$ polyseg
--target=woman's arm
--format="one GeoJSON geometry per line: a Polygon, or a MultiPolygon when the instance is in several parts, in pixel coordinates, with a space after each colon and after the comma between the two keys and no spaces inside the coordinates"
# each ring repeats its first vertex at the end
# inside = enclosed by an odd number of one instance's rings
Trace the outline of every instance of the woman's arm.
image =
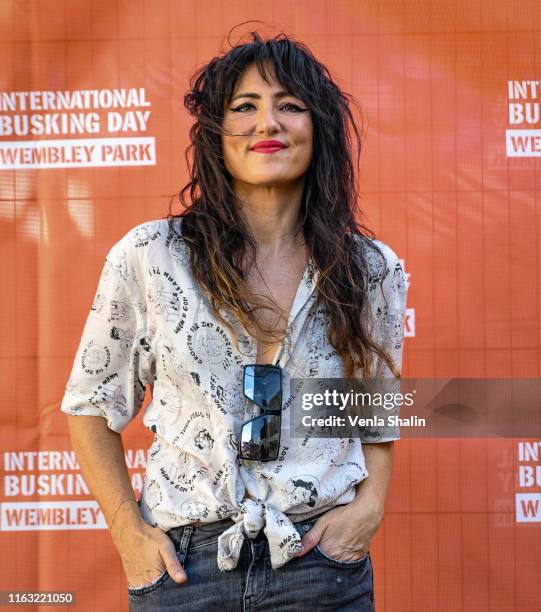
{"type": "Polygon", "coordinates": [[[72,445],[77,457],[84,478],[92,495],[100,507],[110,528],[114,517],[116,526],[121,522],[127,527],[131,526],[138,527],[143,519],[140,513],[130,480],[124,456],[124,449],[121,436],[108,427],[104,417],[81,415],[68,415],[68,425],[72,445]],[[127,500],[134,500],[127,503],[122,503],[127,500]]]}
{"type": "Polygon", "coordinates": [[[368,476],[358,484],[356,489],[357,493],[353,501],[347,505],[360,508],[371,509],[375,516],[380,522],[383,517],[385,501],[386,499],[394,462],[394,441],[380,443],[367,443],[363,442],[362,447],[368,476]]]}
{"type": "Polygon", "coordinates": [[[120,554],[129,585],[134,587],[143,586],[156,580],[166,569],[173,580],[179,583],[185,582],[187,577],[176,555],[173,541],[160,529],[154,528],[147,524],[141,516],[130,481],[120,434],[110,430],[104,417],[79,415],[69,415],[68,419],[71,441],[79,462],[83,476],[92,494],[97,501],[109,526],[114,543],[120,554]]]}

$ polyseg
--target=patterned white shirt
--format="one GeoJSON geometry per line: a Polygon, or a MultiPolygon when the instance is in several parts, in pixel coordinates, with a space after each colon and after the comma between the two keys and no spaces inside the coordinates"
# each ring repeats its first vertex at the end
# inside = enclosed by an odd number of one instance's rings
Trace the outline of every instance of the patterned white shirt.
{"type": "MultiPolygon", "coordinates": [[[[235,522],[218,539],[217,563],[221,571],[235,568],[245,536],[254,537],[262,527],[269,543],[272,567],[278,568],[300,551],[300,537],[292,524],[354,499],[356,485],[368,476],[362,450],[363,438],[306,438],[289,436],[289,378],[342,378],[343,362],[326,338],[325,308],[315,304],[318,271],[310,258],[296,293],[288,322],[291,342],[282,344],[275,362],[283,368],[284,405],[279,459],[268,462],[242,461],[237,457],[241,425],[253,416],[253,405],[243,395],[242,383],[243,365],[256,362],[256,339],[241,332],[241,353],[237,349],[227,329],[212,315],[209,301],[192,276],[187,245],[181,239],[181,220],[176,219],[176,232],[171,232],[166,218],[142,223],[125,234],[108,252],[60,408],[64,413],[105,417],[109,428],[120,433],[140,411],[147,385],[153,385],[152,400],[144,412],[143,424],[156,434],[149,451],[140,503],[143,520],[166,531],[178,526],[230,518],[235,522]]],[[[386,257],[370,256],[367,317],[376,327],[376,340],[385,346],[400,370],[401,366],[408,280],[394,251],[381,241],[375,241],[386,257]]],[[[238,325],[232,314],[220,310],[226,320],[238,325]]],[[[394,436],[368,441],[381,442],[400,438],[398,430],[394,436]]]]}

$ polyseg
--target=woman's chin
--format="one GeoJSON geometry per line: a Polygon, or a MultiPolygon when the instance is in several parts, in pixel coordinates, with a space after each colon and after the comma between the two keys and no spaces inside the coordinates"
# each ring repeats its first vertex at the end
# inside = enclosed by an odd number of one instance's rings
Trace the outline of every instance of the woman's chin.
{"type": "Polygon", "coordinates": [[[246,184],[254,186],[267,187],[282,185],[294,182],[300,178],[303,174],[296,175],[289,173],[276,173],[262,172],[260,173],[255,173],[245,177],[237,176],[236,179],[246,184]]]}

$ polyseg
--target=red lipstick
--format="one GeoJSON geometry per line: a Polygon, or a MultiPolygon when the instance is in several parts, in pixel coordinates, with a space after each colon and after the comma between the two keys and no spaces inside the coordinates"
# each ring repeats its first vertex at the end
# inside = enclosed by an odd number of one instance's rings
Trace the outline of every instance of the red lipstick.
{"type": "Polygon", "coordinates": [[[266,140],[262,141],[259,141],[252,146],[252,150],[256,152],[265,153],[272,153],[280,150],[287,147],[286,145],[279,141],[275,140],[266,140]]]}

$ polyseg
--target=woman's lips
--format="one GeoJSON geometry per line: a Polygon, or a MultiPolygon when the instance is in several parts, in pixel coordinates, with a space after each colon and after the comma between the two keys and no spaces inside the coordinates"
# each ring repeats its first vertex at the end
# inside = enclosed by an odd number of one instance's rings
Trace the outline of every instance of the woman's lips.
{"type": "Polygon", "coordinates": [[[262,153],[274,153],[278,151],[284,150],[286,147],[276,146],[264,146],[266,147],[261,147],[253,148],[252,150],[253,152],[262,153]]]}

